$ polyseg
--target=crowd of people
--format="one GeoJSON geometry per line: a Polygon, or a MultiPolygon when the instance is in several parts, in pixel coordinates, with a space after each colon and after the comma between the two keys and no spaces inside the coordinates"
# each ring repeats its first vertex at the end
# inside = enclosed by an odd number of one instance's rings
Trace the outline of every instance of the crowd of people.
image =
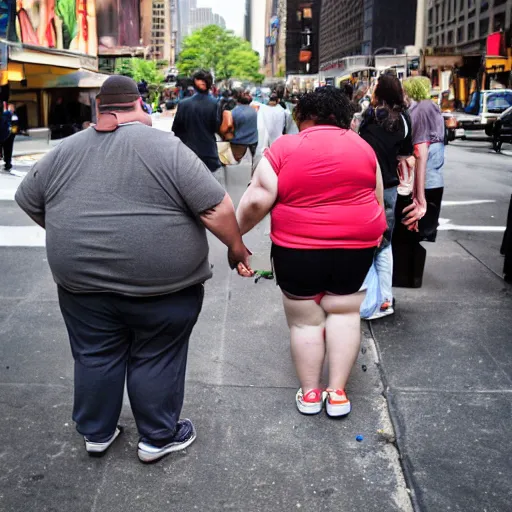
{"type": "Polygon", "coordinates": [[[345,388],[360,347],[360,315],[368,275],[374,266],[382,294],[371,319],[393,313],[392,285],[395,235],[401,232],[400,253],[413,254],[421,240],[434,240],[443,188],[441,114],[428,98],[430,84],[423,78],[410,78],[402,84],[392,75],[380,76],[357,133],[354,129],[354,102],[348,88],[323,87],[293,99],[293,115],[279,94],[272,94],[267,105],[255,102],[244,89],[220,100],[210,93],[214,83],[208,71],[198,71],[193,78],[194,95],[179,101],[174,120],[174,136],[153,129],[135,81],[115,75],[104,83],[97,101],[98,124],[69,138],[37,162],[17,191],[16,200],[22,209],[47,232],[48,261],[58,287],[59,300],[75,362],[75,397],[73,417],[89,455],[103,456],[123,431],[118,424],[125,381],[140,437],[138,456],[142,462],[154,462],[172,452],[187,448],[197,437],[191,420],[181,419],[189,338],[200,313],[205,292],[204,283],[212,276],[208,258],[207,229],[228,247],[228,264],[245,278],[254,276],[249,251],[242,238],[270,213],[272,245],[271,258],[290,331],[292,356],[300,384],[295,400],[298,411],[309,416],[324,410],[331,417],[347,416],[352,407],[345,388]],[[218,147],[227,142],[236,162],[249,154],[253,159],[253,176],[237,210],[215,175],[222,166],[218,147]],[[328,384],[322,383],[322,368],[327,357],[329,368],[328,384]]]}

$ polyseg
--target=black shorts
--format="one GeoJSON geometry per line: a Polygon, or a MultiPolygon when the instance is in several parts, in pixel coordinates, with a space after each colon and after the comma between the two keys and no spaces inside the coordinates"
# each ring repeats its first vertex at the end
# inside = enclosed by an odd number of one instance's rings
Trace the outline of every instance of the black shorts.
{"type": "Polygon", "coordinates": [[[358,292],[361,288],[372,264],[376,248],[364,249],[330,249],[308,250],[284,248],[273,244],[271,255],[277,283],[285,294],[300,298],[314,298],[321,294],[327,293],[335,295],[349,295],[358,292]]]}

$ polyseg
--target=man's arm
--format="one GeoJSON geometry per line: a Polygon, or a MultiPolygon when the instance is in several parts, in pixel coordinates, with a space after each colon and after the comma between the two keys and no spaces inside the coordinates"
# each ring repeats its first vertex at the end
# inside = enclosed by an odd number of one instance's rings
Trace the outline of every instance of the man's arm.
{"type": "Polygon", "coordinates": [[[250,253],[244,246],[236,219],[234,207],[230,197],[208,169],[195,154],[179,141],[174,150],[166,154],[169,161],[169,167],[175,169],[174,176],[176,180],[174,185],[186,204],[191,213],[198,218],[206,228],[228,247],[229,251],[229,265],[233,268],[242,263],[250,274],[249,258],[250,253]]]}
{"type": "Polygon", "coordinates": [[[250,268],[250,262],[249,260],[251,253],[245,246],[242,240],[239,227],[236,219],[234,206],[230,196],[226,193],[221,203],[210,209],[200,214],[200,219],[204,226],[222,242],[228,247],[228,258],[231,269],[240,264],[252,275],[250,268]]]}
{"type": "Polygon", "coordinates": [[[414,193],[413,204],[404,209],[404,213],[405,217],[403,223],[405,225],[411,230],[418,230],[417,222],[424,217],[427,209],[425,194],[425,189],[428,155],[428,144],[425,142],[416,145],[416,171],[414,183],[414,193]]]}
{"type": "Polygon", "coordinates": [[[271,210],[277,200],[278,190],[278,178],[267,158],[263,157],[257,167],[250,185],[241,199],[237,212],[237,217],[242,235],[244,235],[256,226],[271,210]]]}
{"type": "Polygon", "coordinates": [[[55,159],[56,150],[53,150],[37,163],[35,164],[19,186],[15,196],[15,200],[22,210],[35,222],[44,229],[45,227],[45,197],[46,175],[55,159]]]}

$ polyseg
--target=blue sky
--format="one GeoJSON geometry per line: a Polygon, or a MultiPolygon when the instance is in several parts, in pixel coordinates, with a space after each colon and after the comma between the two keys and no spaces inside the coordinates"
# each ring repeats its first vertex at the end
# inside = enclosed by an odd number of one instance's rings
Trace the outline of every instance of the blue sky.
{"type": "Polygon", "coordinates": [[[216,12],[225,18],[228,29],[234,30],[239,35],[243,35],[244,24],[245,4],[245,0],[198,0],[198,7],[211,7],[216,12]]]}

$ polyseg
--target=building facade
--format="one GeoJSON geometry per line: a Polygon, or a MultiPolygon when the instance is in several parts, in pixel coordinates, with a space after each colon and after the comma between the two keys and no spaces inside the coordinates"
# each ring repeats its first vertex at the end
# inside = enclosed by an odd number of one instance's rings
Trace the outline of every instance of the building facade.
{"type": "Polygon", "coordinates": [[[194,8],[190,10],[189,19],[188,35],[192,33],[196,30],[203,28],[209,25],[216,25],[222,28],[226,29],[226,24],[224,18],[218,14],[213,12],[212,8],[206,8],[194,8]]]}
{"type": "Polygon", "coordinates": [[[347,55],[361,55],[364,29],[364,0],[356,0],[352,3],[345,0],[323,0],[321,12],[320,25],[320,62],[324,63],[335,60],[347,55]]]}
{"type": "Polygon", "coordinates": [[[287,75],[310,75],[317,74],[319,70],[320,58],[321,6],[322,0],[312,0],[308,1],[300,0],[287,0],[286,25],[286,71],[287,75]]]}
{"type": "Polygon", "coordinates": [[[284,77],[286,73],[286,28],[287,2],[284,0],[266,0],[265,23],[265,44],[264,69],[266,77],[284,77]]]}
{"type": "Polygon", "coordinates": [[[251,42],[252,34],[251,35],[252,29],[252,0],[246,0],[245,12],[244,19],[244,32],[243,37],[249,42],[251,42]]]}
{"type": "Polygon", "coordinates": [[[143,28],[142,35],[142,39],[145,44],[151,46],[147,56],[156,60],[164,60],[172,64],[174,63],[174,50],[172,42],[172,23],[171,0],[151,0],[150,5],[151,11],[142,16],[143,28]]]}
{"type": "MultiPolygon", "coordinates": [[[[0,100],[15,103],[22,131],[50,126],[56,103],[65,106],[69,130],[74,130],[73,126],[91,120],[94,113],[94,99],[104,78],[96,73],[98,69],[97,4],[96,0],[77,0],[68,2],[71,8],[64,12],[57,9],[54,0],[35,0],[22,3],[15,0],[0,1],[0,100]]],[[[100,13],[102,5],[98,1],[100,13]]]]}
{"type": "Polygon", "coordinates": [[[491,33],[510,29],[512,20],[512,0],[430,0],[427,4],[426,27],[426,47],[443,49],[447,51],[455,51],[459,53],[485,53],[486,37],[491,33]]]}
{"type": "Polygon", "coordinates": [[[321,66],[325,66],[334,61],[343,57],[358,55],[365,55],[369,56],[384,50],[401,53],[405,47],[415,43],[417,0],[323,0],[320,20],[320,58],[321,66]]]}
{"type": "Polygon", "coordinates": [[[251,0],[251,11],[250,15],[251,25],[251,38],[250,40],[252,48],[259,54],[261,64],[263,65],[265,57],[266,31],[266,0],[262,4],[262,0],[251,0]]]}

